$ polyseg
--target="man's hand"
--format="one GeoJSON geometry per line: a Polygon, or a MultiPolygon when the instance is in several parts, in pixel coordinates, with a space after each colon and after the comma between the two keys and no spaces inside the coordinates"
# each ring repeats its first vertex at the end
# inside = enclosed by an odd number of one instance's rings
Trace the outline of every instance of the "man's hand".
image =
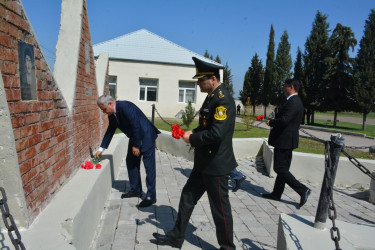
{"type": "Polygon", "coordinates": [[[183,139],[186,143],[190,143],[189,136],[194,133],[192,131],[189,131],[185,132],[185,133],[183,137],[183,139]]]}
{"type": "Polygon", "coordinates": [[[132,148],[132,152],[134,156],[138,157],[140,154],[140,149],[134,146],[132,148]]]}
{"type": "Polygon", "coordinates": [[[99,158],[102,154],[102,152],[101,151],[97,151],[94,156],[96,157],[94,158],[99,158]]]}

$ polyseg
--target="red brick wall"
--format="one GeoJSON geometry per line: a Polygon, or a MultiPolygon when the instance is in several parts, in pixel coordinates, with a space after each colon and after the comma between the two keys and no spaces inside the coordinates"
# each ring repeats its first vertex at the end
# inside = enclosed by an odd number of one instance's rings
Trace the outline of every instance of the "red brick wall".
{"type": "Polygon", "coordinates": [[[107,125],[107,121],[102,122],[103,116],[96,105],[97,95],[97,90],[94,61],[85,0],[82,24],[80,56],[77,70],[78,74],[76,83],[75,94],[74,108],[70,114],[67,108],[65,101],[43,56],[29,24],[18,1],[0,0],[0,65],[13,128],[19,165],[29,216],[31,221],[43,210],[56,193],[80,167],[84,160],[89,157],[89,146],[94,150],[99,146],[103,132],[107,125]],[[35,64],[35,70],[37,85],[37,101],[22,101],[20,93],[20,80],[17,44],[19,40],[34,46],[35,64]],[[90,73],[86,74],[85,65],[85,41],[90,45],[90,73]],[[86,95],[87,89],[91,89],[91,95],[86,95]]]}

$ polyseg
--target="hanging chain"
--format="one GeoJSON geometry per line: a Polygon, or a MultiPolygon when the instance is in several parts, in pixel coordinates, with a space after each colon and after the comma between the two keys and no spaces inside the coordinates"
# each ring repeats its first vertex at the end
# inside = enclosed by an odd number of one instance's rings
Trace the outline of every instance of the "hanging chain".
{"type": "Polygon", "coordinates": [[[332,222],[332,226],[330,230],[331,235],[331,239],[335,242],[336,250],[341,250],[341,249],[339,245],[340,237],[340,233],[339,229],[336,225],[337,212],[335,206],[333,198],[333,192],[332,173],[332,169],[330,151],[330,146],[328,141],[326,141],[325,144],[325,170],[327,174],[325,179],[326,185],[328,189],[328,193],[327,198],[329,206],[328,209],[328,216],[329,218],[332,222]]]}
{"type": "Polygon", "coordinates": [[[348,157],[349,159],[353,164],[355,166],[359,169],[364,173],[370,177],[371,179],[375,180],[375,175],[374,175],[364,166],[354,157],[350,155],[350,154],[345,151],[345,149],[342,149],[342,153],[348,157]]]}
{"type": "Polygon", "coordinates": [[[0,208],[5,227],[7,228],[8,232],[8,234],[16,250],[20,249],[24,250],[25,248],[21,240],[21,236],[17,227],[17,226],[14,221],[13,217],[10,213],[9,208],[7,202],[7,197],[4,188],[0,187],[0,190],[2,198],[0,200],[0,208]],[[12,232],[14,231],[16,237],[15,238],[12,232]]]}

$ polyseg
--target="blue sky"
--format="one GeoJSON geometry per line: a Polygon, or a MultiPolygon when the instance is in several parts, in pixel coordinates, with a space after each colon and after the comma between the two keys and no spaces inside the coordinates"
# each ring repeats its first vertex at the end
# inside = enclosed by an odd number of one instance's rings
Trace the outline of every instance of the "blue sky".
{"type": "MultiPolygon", "coordinates": [[[[318,10],[327,15],[331,30],[335,29],[336,23],[351,27],[358,42],[356,49],[363,34],[364,26],[372,8],[375,8],[375,0],[316,0],[312,1],[292,0],[171,0],[88,0],[87,5],[91,34],[93,44],[99,43],[144,28],[179,45],[202,55],[206,50],[215,57],[219,55],[223,64],[227,63],[232,72],[235,94],[237,98],[243,85],[244,75],[251,63],[251,58],[257,53],[265,66],[271,23],[275,31],[275,54],[282,34],[284,30],[288,32],[292,58],[294,63],[298,45],[304,52],[304,45],[310,33],[315,16],[318,10]]],[[[60,22],[61,0],[22,0],[24,7],[29,18],[51,68],[53,67],[60,22]]],[[[356,51],[351,55],[355,56],[356,51]]]]}

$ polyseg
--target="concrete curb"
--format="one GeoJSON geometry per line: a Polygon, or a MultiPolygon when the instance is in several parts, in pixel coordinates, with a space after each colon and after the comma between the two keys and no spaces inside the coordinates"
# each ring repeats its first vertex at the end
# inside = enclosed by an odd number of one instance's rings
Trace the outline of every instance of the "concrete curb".
{"type": "MultiPolygon", "coordinates": [[[[118,134],[113,137],[110,147],[104,152],[100,170],[96,169],[86,170],[80,168],[76,173],[66,184],[53,199],[27,230],[21,231],[22,240],[27,250],[74,249],[89,249],[102,213],[104,208],[104,205],[110,194],[112,189],[112,183],[119,170],[118,170],[127,151],[126,148],[128,139],[122,134],[118,134]]],[[[12,242],[7,242],[9,246],[12,242]]]]}
{"type": "MultiPolygon", "coordinates": [[[[332,241],[329,229],[332,227],[330,220],[327,219],[326,228],[322,230],[314,228],[314,217],[294,214],[285,214],[281,213],[279,218],[278,229],[277,250],[287,250],[302,249],[311,250],[319,249],[324,250],[329,250],[335,247],[334,241],[332,241]]],[[[341,238],[339,242],[341,249],[374,249],[375,243],[375,228],[372,224],[345,222],[336,220],[336,225],[340,231],[341,238]]]]}

